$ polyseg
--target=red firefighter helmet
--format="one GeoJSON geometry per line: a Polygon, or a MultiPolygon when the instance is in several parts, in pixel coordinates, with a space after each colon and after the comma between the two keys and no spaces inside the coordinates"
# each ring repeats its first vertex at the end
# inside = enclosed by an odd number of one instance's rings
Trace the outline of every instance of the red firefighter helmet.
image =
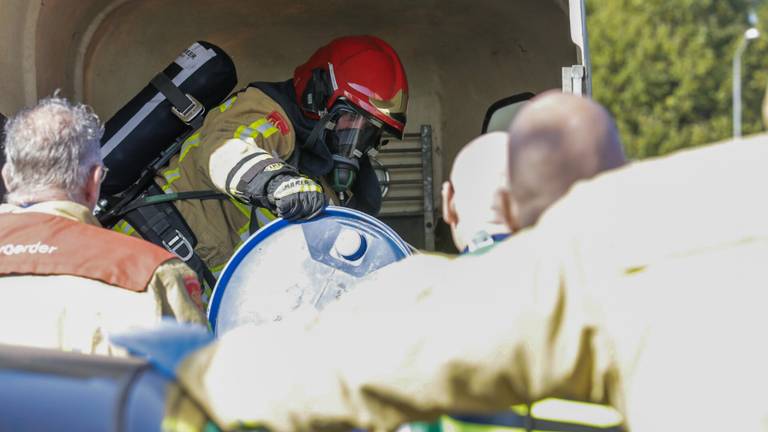
{"type": "Polygon", "coordinates": [[[338,102],[344,101],[376,123],[380,123],[382,129],[399,138],[403,136],[406,120],[406,112],[408,96],[408,86],[405,71],[397,54],[389,44],[374,36],[363,35],[341,37],[318,49],[307,62],[295,68],[293,81],[299,105],[307,116],[316,119],[330,110],[338,102]]]}

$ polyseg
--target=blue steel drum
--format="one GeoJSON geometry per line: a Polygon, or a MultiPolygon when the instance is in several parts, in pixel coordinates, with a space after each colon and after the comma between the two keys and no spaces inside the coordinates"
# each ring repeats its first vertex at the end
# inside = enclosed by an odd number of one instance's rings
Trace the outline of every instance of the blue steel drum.
{"type": "Polygon", "coordinates": [[[354,287],[356,280],[376,270],[410,255],[412,250],[392,229],[373,217],[352,209],[337,207],[328,207],[323,214],[309,221],[294,223],[278,219],[256,232],[237,250],[224,269],[214,289],[208,311],[208,318],[217,337],[243,324],[262,324],[281,320],[297,308],[312,307],[319,310],[354,287]]]}

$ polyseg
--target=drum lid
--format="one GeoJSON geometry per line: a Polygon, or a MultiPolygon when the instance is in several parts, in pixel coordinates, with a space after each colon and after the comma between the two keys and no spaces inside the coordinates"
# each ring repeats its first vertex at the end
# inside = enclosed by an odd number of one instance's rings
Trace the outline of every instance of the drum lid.
{"type": "Polygon", "coordinates": [[[318,310],[354,287],[357,279],[411,254],[411,248],[389,227],[375,218],[353,209],[330,206],[318,217],[311,220],[295,223],[277,219],[254,234],[237,250],[224,269],[214,290],[209,307],[208,318],[215,333],[219,335],[243,324],[261,324],[282,320],[291,312],[301,307],[313,307],[318,310]]]}

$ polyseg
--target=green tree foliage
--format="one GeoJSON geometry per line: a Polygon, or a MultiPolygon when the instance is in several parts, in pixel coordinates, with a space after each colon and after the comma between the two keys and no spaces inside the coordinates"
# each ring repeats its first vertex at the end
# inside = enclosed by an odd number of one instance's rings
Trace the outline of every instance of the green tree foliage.
{"type": "MultiPolygon", "coordinates": [[[[628,155],[639,158],[663,154],[681,148],[699,145],[728,138],[732,130],[731,74],[733,54],[747,26],[748,0],[587,0],[589,38],[593,72],[593,95],[615,115],[628,155]]],[[[764,31],[760,39],[751,42],[743,57],[743,131],[745,135],[762,130],[761,107],[768,77],[768,31],[764,31]]],[[[760,23],[768,23],[768,8],[759,5],[760,23]]]]}

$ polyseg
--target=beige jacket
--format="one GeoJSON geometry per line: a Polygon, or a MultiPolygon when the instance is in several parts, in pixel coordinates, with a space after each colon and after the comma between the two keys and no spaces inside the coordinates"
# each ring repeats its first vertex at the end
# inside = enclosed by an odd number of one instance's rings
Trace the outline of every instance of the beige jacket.
{"type": "Polygon", "coordinates": [[[544,215],[537,226],[510,239],[485,254],[451,261],[434,257],[419,257],[385,268],[370,282],[329,307],[309,326],[291,324],[238,330],[188,359],[180,372],[185,383],[219,419],[228,424],[264,425],[275,430],[346,430],[353,426],[379,431],[392,430],[405,421],[434,419],[441,412],[489,412],[551,396],[610,403],[622,413],[631,431],[767,431],[768,334],[768,202],[764,197],[768,176],[768,134],[745,140],[681,152],[672,156],[634,164],[578,185],[544,215]]]}
{"type": "MultiPolygon", "coordinates": [[[[72,275],[12,275],[0,277],[0,289],[3,293],[0,310],[0,343],[63,349],[69,351],[113,355],[123,353],[107,342],[108,333],[124,330],[134,326],[149,326],[164,317],[174,318],[179,321],[205,324],[206,320],[199,303],[200,286],[195,273],[179,260],[173,258],[157,266],[143,293],[115,287],[101,281],[72,275]],[[196,296],[197,305],[188,290],[196,296]]],[[[53,201],[45,202],[22,208],[7,204],[0,206],[0,214],[45,214],[58,216],[91,225],[100,226],[85,206],[71,202],[53,201]]],[[[110,244],[99,244],[83,237],[81,248],[111,248],[110,244]]],[[[120,266],[121,262],[110,262],[106,260],[100,264],[106,266],[120,266]]]]}
{"type": "MultiPolygon", "coordinates": [[[[235,169],[243,158],[260,153],[285,160],[293,153],[295,142],[295,132],[285,113],[279,105],[260,90],[253,88],[248,88],[209,112],[202,127],[183,144],[180,154],[171,160],[168,167],[161,172],[158,182],[166,192],[175,192],[205,190],[217,190],[231,195],[230,200],[182,200],[175,203],[197,238],[198,242],[195,250],[212,271],[217,275],[239,244],[248,237],[251,208],[234,198],[233,191],[226,188],[227,179],[232,171],[231,185],[236,185],[247,169],[261,159],[257,157],[239,168],[235,169]]],[[[275,217],[265,210],[256,214],[262,225],[275,217]]]]}
{"type": "MultiPolygon", "coordinates": [[[[249,237],[251,207],[238,198],[234,188],[248,169],[266,158],[275,158],[287,161],[294,152],[296,141],[295,130],[287,115],[280,105],[259,89],[250,87],[230,98],[207,114],[203,126],[183,143],[181,150],[160,173],[156,181],[166,193],[213,190],[230,195],[229,200],[182,200],[174,202],[197,239],[196,252],[217,278],[228,260],[240,244],[249,237]]],[[[277,217],[266,208],[256,208],[253,213],[257,219],[253,225],[259,229],[277,217]]],[[[134,227],[121,220],[113,229],[140,238],[134,227]]],[[[338,199],[322,178],[321,180],[331,203],[338,204],[338,199]]]]}

